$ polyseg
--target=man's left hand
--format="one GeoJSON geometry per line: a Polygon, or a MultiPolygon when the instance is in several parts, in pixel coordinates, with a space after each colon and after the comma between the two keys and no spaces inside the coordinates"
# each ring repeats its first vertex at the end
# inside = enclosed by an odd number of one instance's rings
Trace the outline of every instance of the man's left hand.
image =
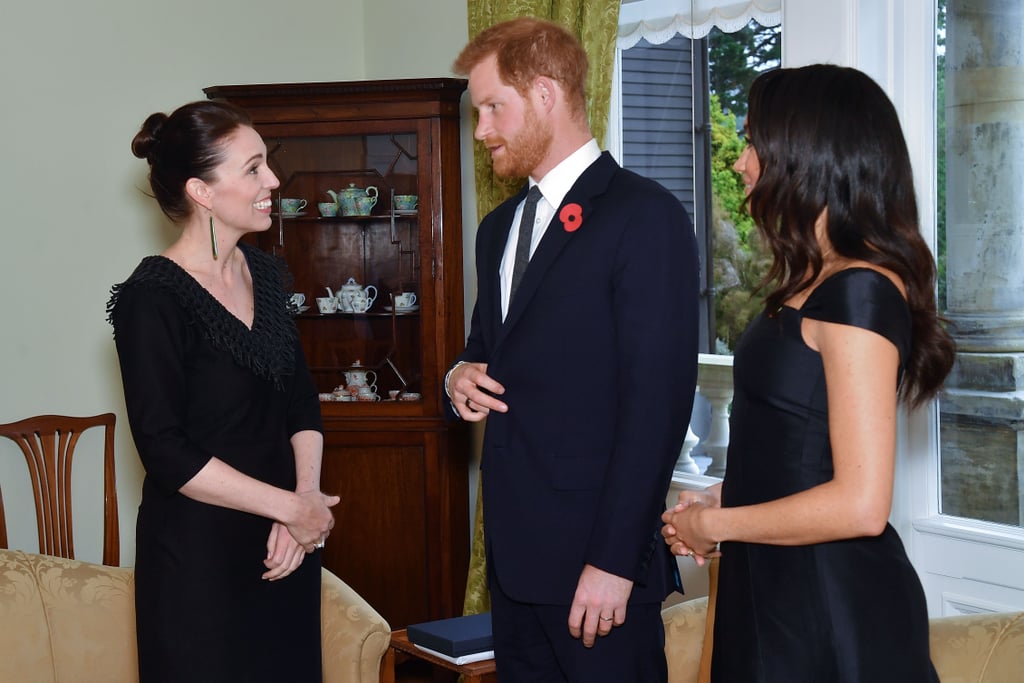
{"type": "Polygon", "coordinates": [[[575,638],[582,638],[585,647],[593,647],[597,635],[608,635],[614,626],[618,626],[625,623],[627,604],[633,585],[632,581],[607,572],[588,564],[584,568],[579,579],[573,602],[570,609],[568,623],[570,634],[575,638]]]}

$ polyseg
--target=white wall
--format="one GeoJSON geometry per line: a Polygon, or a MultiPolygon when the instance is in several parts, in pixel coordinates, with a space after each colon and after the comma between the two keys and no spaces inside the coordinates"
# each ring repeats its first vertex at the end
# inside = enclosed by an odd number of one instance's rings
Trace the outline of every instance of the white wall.
{"type": "MultiPolygon", "coordinates": [[[[450,64],[467,37],[465,0],[277,0],[179,0],[173,3],[138,0],[18,0],[5,3],[0,29],[0,207],[0,284],[0,423],[40,413],[90,414],[117,412],[117,468],[123,565],[133,562],[135,516],[140,494],[141,469],[129,434],[114,347],[104,312],[110,285],[125,278],[143,256],[161,251],[176,235],[151,199],[145,196],[147,165],[130,154],[129,143],[146,115],[204,97],[203,86],[263,82],[321,81],[450,75],[450,64]]],[[[11,442],[0,442],[0,474],[12,547],[36,549],[35,527],[22,457],[11,442]]],[[[83,517],[99,509],[102,483],[98,459],[78,489],[75,507],[83,517]]],[[[77,530],[76,549],[80,558],[99,561],[100,520],[98,514],[77,530]]]]}

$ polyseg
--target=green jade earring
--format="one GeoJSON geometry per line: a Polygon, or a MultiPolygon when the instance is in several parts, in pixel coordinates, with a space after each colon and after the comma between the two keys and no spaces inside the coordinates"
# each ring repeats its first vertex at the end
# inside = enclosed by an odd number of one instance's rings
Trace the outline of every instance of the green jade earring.
{"type": "Polygon", "coordinates": [[[210,235],[212,248],[212,255],[214,260],[217,260],[219,255],[215,228],[214,221],[212,213],[209,218],[210,235]]]}

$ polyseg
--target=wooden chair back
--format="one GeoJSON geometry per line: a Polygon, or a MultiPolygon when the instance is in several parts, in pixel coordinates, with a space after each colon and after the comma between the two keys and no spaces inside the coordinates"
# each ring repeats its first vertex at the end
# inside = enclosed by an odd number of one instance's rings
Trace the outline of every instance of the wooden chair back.
{"type": "MultiPolygon", "coordinates": [[[[75,417],[56,415],[41,415],[6,424],[0,424],[0,435],[15,441],[24,455],[29,469],[36,512],[39,543],[39,553],[74,559],[72,520],[71,488],[72,459],[81,434],[90,428],[103,426],[104,430],[104,511],[103,564],[116,567],[119,562],[119,536],[114,461],[114,436],[115,416],[112,412],[90,417],[75,417]]],[[[7,530],[2,497],[0,492],[0,548],[8,548],[7,530]]]]}

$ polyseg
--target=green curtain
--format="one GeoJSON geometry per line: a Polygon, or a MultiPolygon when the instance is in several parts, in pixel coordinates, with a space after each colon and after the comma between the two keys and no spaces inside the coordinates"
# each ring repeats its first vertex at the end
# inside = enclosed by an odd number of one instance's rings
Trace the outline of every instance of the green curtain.
{"type": "MultiPolygon", "coordinates": [[[[587,106],[590,128],[599,144],[606,139],[620,0],[468,0],[468,25],[470,38],[494,24],[521,16],[531,16],[554,21],[561,24],[578,36],[588,55],[587,106]]],[[[469,571],[464,604],[464,614],[474,614],[490,610],[490,603],[486,585],[486,571],[484,543],[482,486],[478,491],[469,571]]],[[[476,183],[478,216],[483,217],[522,186],[524,179],[501,179],[493,174],[490,157],[477,146],[474,155],[474,170],[476,183]]]]}

